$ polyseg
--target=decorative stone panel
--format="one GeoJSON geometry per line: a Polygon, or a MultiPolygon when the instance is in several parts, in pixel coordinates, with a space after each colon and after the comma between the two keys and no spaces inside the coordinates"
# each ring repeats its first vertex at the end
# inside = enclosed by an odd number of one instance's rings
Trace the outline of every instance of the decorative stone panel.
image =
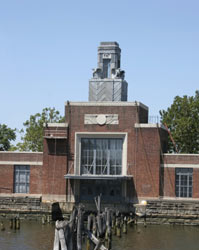
{"type": "Polygon", "coordinates": [[[84,124],[95,124],[102,125],[113,124],[111,125],[119,124],[118,115],[119,114],[85,114],[84,117],[84,124]]]}

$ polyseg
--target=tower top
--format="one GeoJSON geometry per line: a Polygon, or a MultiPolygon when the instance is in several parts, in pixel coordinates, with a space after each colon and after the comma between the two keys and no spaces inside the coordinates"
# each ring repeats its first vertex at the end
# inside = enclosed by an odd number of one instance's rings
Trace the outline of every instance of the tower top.
{"type": "Polygon", "coordinates": [[[98,67],[95,69],[93,69],[93,78],[98,78],[102,79],[109,78],[120,78],[124,79],[124,71],[121,71],[120,66],[121,49],[119,48],[119,44],[116,42],[101,42],[99,47],[98,48],[98,67]]]}
{"type": "Polygon", "coordinates": [[[124,80],[125,75],[125,71],[120,69],[121,61],[121,50],[117,42],[101,42],[98,48],[98,57],[97,68],[93,68],[93,77],[89,83],[89,101],[127,101],[127,84],[124,80]]]}

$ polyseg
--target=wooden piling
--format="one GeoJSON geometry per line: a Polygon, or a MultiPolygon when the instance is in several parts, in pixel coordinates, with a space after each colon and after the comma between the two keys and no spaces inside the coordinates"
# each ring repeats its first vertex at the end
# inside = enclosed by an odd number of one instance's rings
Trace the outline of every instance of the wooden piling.
{"type": "Polygon", "coordinates": [[[46,216],[44,214],[42,217],[42,224],[44,225],[46,222],[46,216]]]}
{"type": "Polygon", "coordinates": [[[10,219],[10,226],[9,224],[10,229],[13,229],[13,219],[10,219]]]}
{"type": "Polygon", "coordinates": [[[117,237],[121,237],[121,224],[120,219],[118,216],[116,219],[116,233],[117,237]]]}
{"type": "Polygon", "coordinates": [[[50,223],[51,219],[49,214],[47,217],[47,223],[50,223]]]}
{"type": "Polygon", "coordinates": [[[18,216],[16,219],[16,229],[19,230],[20,228],[20,220],[18,216]]]}
{"type": "Polygon", "coordinates": [[[17,221],[16,223],[17,219],[15,216],[14,221],[14,227],[15,231],[17,228],[17,221]]]}
{"type": "Polygon", "coordinates": [[[126,234],[127,234],[127,220],[126,215],[123,219],[123,233],[126,234]]]}
{"type": "Polygon", "coordinates": [[[77,250],[82,250],[82,223],[83,221],[82,218],[83,220],[82,215],[82,208],[80,205],[78,208],[78,213],[77,217],[78,215],[77,226],[77,250]]]}
{"type": "Polygon", "coordinates": [[[5,231],[5,227],[3,222],[1,221],[0,225],[1,231],[5,231]]]}

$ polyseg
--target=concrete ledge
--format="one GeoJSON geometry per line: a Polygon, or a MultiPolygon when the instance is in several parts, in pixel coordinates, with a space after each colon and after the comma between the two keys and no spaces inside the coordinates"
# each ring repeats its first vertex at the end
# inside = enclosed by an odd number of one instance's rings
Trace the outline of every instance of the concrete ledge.
{"type": "Polygon", "coordinates": [[[199,168],[199,164],[192,164],[186,163],[188,164],[161,164],[160,166],[163,168],[199,168]]]}
{"type": "Polygon", "coordinates": [[[148,107],[140,102],[128,102],[124,101],[118,102],[114,101],[106,102],[95,102],[89,101],[91,102],[65,102],[65,106],[67,106],[69,103],[69,106],[135,106],[135,107],[139,106],[145,109],[146,110],[148,110],[148,107]]]}
{"type": "Polygon", "coordinates": [[[32,161],[34,162],[28,161],[16,161],[12,160],[14,161],[0,161],[0,165],[27,165],[42,166],[43,164],[43,162],[37,161],[39,162],[32,161]]]}
{"type": "Polygon", "coordinates": [[[159,128],[163,129],[167,131],[166,127],[164,125],[157,123],[154,124],[150,123],[135,123],[134,127],[137,128],[159,128]]]}
{"type": "Polygon", "coordinates": [[[44,123],[43,126],[46,127],[68,127],[68,123],[44,123]]]}

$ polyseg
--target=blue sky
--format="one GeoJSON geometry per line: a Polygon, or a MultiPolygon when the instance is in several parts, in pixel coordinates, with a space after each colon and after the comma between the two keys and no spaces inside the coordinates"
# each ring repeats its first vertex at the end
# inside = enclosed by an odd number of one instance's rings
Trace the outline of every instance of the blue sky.
{"type": "Polygon", "coordinates": [[[92,0],[77,1],[57,0],[0,0],[0,123],[4,123],[13,128],[21,128],[30,115],[39,112],[45,107],[54,107],[64,114],[64,102],[68,100],[73,101],[88,101],[88,82],[92,75],[92,68],[97,67],[97,47],[101,41],[117,41],[122,49],[121,68],[125,70],[128,84],[128,101],[140,101],[149,107],[150,115],[158,115],[159,110],[169,107],[176,95],[193,95],[199,86],[199,0],[125,0],[121,1],[105,0],[98,1],[92,0]]]}

